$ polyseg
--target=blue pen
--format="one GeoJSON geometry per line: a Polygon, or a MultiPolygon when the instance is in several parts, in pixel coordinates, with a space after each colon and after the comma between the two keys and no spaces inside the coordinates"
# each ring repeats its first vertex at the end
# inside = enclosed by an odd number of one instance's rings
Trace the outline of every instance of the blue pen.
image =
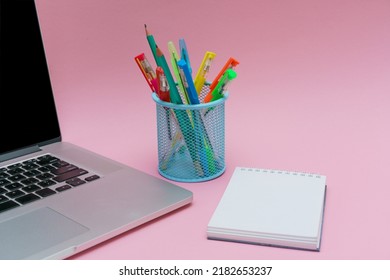
{"type": "Polygon", "coordinates": [[[179,45],[181,57],[182,58],[185,60],[188,66],[190,74],[192,74],[192,70],[190,62],[189,55],[185,40],[182,38],[180,39],[179,40],[179,45]]]}
{"type": "MultiPolygon", "coordinates": [[[[214,162],[214,158],[211,146],[209,144],[207,132],[200,114],[200,111],[192,110],[192,118],[194,121],[195,140],[195,144],[206,177],[210,175],[210,167],[213,171],[214,162]],[[211,162],[212,166],[209,166],[209,162],[211,162]]],[[[193,80],[189,71],[187,63],[181,58],[178,62],[179,71],[181,76],[189,98],[192,105],[196,104],[200,104],[193,80]]]]}
{"type": "Polygon", "coordinates": [[[188,65],[184,59],[180,59],[177,64],[178,64],[180,74],[182,78],[183,83],[186,90],[189,98],[192,105],[201,103],[199,101],[198,95],[196,91],[192,77],[189,70],[188,65]]]}

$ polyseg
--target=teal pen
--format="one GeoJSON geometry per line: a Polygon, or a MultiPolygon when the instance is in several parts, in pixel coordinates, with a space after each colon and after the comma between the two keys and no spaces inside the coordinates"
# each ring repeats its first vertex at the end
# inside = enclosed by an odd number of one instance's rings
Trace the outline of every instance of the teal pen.
{"type": "Polygon", "coordinates": [[[188,51],[185,40],[182,38],[180,39],[179,40],[179,46],[180,50],[181,58],[185,60],[188,66],[190,74],[192,74],[192,70],[188,51]]]}

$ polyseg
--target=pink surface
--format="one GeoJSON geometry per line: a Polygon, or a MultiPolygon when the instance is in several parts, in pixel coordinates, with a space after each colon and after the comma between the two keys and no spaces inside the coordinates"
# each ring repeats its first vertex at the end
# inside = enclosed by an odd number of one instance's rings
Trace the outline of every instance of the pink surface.
{"type": "Polygon", "coordinates": [[[226,105],[226,171],[224,175],[210,182],[192,184],[176,183],[194,193],[193,204],[78,255],[73,259],[390,259],[390,171],[390,112],[389,108],[390,98],[390,1],[270,1],[209,1],[175,1],[37,0],[63,135],[63,139],[90,149],[158,177],[155,107],[149,90],[132,57],[144,52],[152,61],[152,56],[146,40],[143,25],[147,24],[159,45],[168,56],[167,43],[170,39],[176,43],[181,36],[186,39],[194,72],[198,67],[205,51],[215,51],[217,55],[210,77],[214,76],[231,55],[239,60],[238,77],[229,89],[230,95],[226,105]],[[293,170],[327,175],[328,190],[321,253],[206,240],[206,227],[236,166],[293,170]]]}

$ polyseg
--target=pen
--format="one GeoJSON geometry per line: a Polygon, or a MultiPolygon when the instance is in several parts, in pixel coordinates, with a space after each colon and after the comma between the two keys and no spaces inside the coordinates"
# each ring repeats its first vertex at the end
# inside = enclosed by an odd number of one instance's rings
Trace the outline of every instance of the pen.
{"type": "Polygon", "coordinates": [[[227,69],[218,83],[214,90],[209,92],[204,101],[206,103],[217,100],[223,97],[223,94],[227,87],[230,82],[231,81],[236,78],[237,74],[236,73],[233,69],[227,69]]]}
{"type": "MultiPolygon", "coordinates": [[[[161,100],[165,102],[170,102],[170,90],[169,85],[163,70],[159,65],[156,69],[157,78],[158,84],[158,90],[157,94],[160,99],[161,100]]],[[[166,107],[164,107],[164,108],[166,115],[168,138],[170,140],[172,140],[171,124],[170,117],[170,109],[166,107]]]]}
{"type": "Polygon", "coordinates": [[[182,38],[180,38],[179,41],[179,45],[181,56],[186,62],[188,66],[189,70],[192,76],[192,70],[190,62],[189,55],[185,40],[182,38]]]}
{"type": "Polygon", "coordinates": [[[156,69],[157,79],[158,83],[158,89],[157,93],[161,101],[170,102],[170,90],[168,82],[163,70],[162,67],[158,66],[156,69]]]}
{"type": "Polygon", "coordinates": [[[145,29],[147,40],[151,49],[153,55],[157,65],[159,65],[158,58],[156,51],[157,48],[153,35],[151,35],[147,28],[147,25],[145,24],[144,23],[145,29]]]}
{"type": "Polygon", "coordinates": [[[168,42],[168,48],[170,52],[171,56],[171,62],[174,74],[176,78],[177,83],[184,97],[183,100],[185,104],[189,104],[189,101],[188,96],[181,77],[179,71],[177,63],[179,61],[179,57],[175,47],[172,41],[168,42]]]}
{"type": "Polygon", "coordinates": [[[239,63],[237,60],[232,57],[230,57],[221,70],[215,78],[211,84],[209,88],[210,92],[215,88],[218,83],[219,79],[220,79],[227,69],[234,69],[239,63]]]}
{"type": "Polygon", "coordinates": [[[157,92],[157,85],[156,74],[152,67],[151,66],[144,53],[142,53],[134,58],[142,73],[152,91],[157,92]]]}
{"type": "Polygon", "coordinates": [[[167,153],[163,155],[161,161],[160,165],[162,170],[164,170],[168,168],[168,164],[172,161],[175,154],[176,153],[183,147],[184,143],[182,138],[182,134],[177,131],[177,132],[172,140],[171,147],[167,153]]]}
{"type": "Polygon", "coordinates": [[[216,55],[215,53],[211,52],[206,52],[206,53],[195,77],[194,83],[195,87],[197,93],[200,94],[203,87],[206,81],[207,75],[210,70],[211,64],[216,55]]]}
{"type": "MultiPolygon", "coordinates": [[[[195,169],[198,173],[198,174],[202,174],[202,170],[198,167],[200,166],[197,154],[196,153],[195,144],[193,139],[196,139],[195,133],[192,122],[190,117],[185,110],[174,110],[178,123],[180,127],[186,144],[193,162],[195,169]]],[[[157,45],[156,47],[156,53],[158,60],[159,65],[163,70],[167,78],[168,83],[170,88],[170,99],[172,103],[177,104],[183,104],[177,88],[170,71],[163,53],[157,45]]]]}
{"type": "MultiPolygon", "coordinates": [[[[200,111],[196,110],[183,110],[178,108],[169,110],[172,115],[172,119],[176,121],[178,129],[175,135],[171,135],[169,139],[172,143],[171,150],[163,158],[162,166],[167,167],[168,162],[165,160],[170,159],[174,160],[172,157],[177,151],[182,150],[183,144],[186,146],[193,163],[196,173],[201,177],[210,175],[210,171],[215,172],[215,156],[200,111]],[[179,138],[181,134],[183,137],[179,138]]],[[[176,85],[163,53],[156,43],[153,37],[145,25],[146,35],[151,49],[156,61],[157,66],[162,68],[158,70],[159,74],[162,69],[169,87],[169,95],[170,101],[174,104],[183,104],[186,100],[181,98],[179,91],[179,85],[176,85]]],[[[194,84],[188,64],[182,57],[177,63],[180,77],[185,79],[185,83],[183,82],[183,88],[191,92],[192,100],[189,100],[191,104],[199,104],[199,99],[194,84]],[[182,60],[186,63],[184,68],[179,68],[179,61],[182,60]],[[184,87],[184,83],[187,87],[184,87]]],[[[174,59],[178,59],[177,51],[175,53],[174,59]]],[[[185,47],[184,54],[187,49],[185,47]]],[[[168,122],[168,130],[170,123],[168,122]]],[[[182,46],[180,51],[183,51],[182,46]]],[[[160,89],[158,94],[160,94],[160,89]]],[[[188,59],[188,51],[187,56],[188,59]]]]}
{"type": "Polygon", "coordinates": [[[183,104],[182,100],[180,96],[177,88],[169,68],[164,55],[160,48],[157,46],[156,50],[156,54],[158,59],[158,66],[162,67],[163,70],[168,82],[170,89],[170,99],[172,103],[179,104],[183,104]]]}
{"type": "Polygon", "coordinates": [[[183,82],[184,87],[188,95],[189,101],[190,99],[190,104],[199,104],[199,101],[197,93],[187,64],[184,59],[180,59],[178,62],[179,72],[183,82]]]}
{"type": "MultiPolygon", "coordinates": [[[[192,118],[194,122],[194,126],[196,141],[196,146],[199,153],[199,157],[203,164],[203,168],[206,175],[208,177],[210,170],[215,170],[213,151],[211,145],[204,123],[201,116],[200,111],[196,110],[192,110],[192,118]]],[[[199,100],[189,71],[187,63],[182,59],[178,61],[179,69],[186,89],[190,100],[191,104],[199,104],[199,100]]]]}

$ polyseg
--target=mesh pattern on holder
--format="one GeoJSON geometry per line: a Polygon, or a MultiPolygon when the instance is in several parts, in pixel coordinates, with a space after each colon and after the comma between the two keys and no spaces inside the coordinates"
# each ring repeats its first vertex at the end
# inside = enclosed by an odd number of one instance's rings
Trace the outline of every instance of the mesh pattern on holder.
{"type": "MultiPolygon", "coordinates": [[[[199,182],[213,179],[221,175],[225,170],[225,102],[228,97],[228,94],[216,101],[194,105],[174,104],[161,101],[154,92],[152,96],[156,103],[157,115],[158,159],[158,165],[159,173],[163,176],[174,181],[191,182],[199,182]]],[[[209,90],[207,85],[202,90],[200,97],[201,101],[209,90]]]]}

